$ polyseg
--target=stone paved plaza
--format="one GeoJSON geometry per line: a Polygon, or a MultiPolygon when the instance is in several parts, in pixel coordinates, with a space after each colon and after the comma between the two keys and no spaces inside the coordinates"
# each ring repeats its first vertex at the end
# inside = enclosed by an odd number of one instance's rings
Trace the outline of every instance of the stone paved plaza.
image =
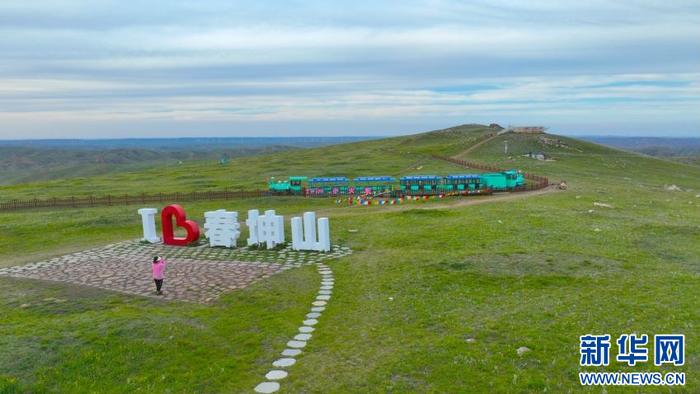
{"type": "Polygon", "coordinates": [[[296,251],[286,248],[275,250],[260,250],[248,248],[211,248],[207,245],[191,247],[178,247],[159,244],[149,244],[136,241],[127,241],[99,248],[95,248],[27,265],[0,269],[0,275],[15,277],[57,281],[89,286],[131,294],[155,297],[155,289],[151,275],[151,262],[154,255],[164,256],[168,260],[163,290],[165,299],[205,303],[215,300],[224,292],[242,288],[281,271],[307,264],[319,263],[328,259],[341,257],[352,252],[349,248],[334,245],[330,253],[296,251]]]}

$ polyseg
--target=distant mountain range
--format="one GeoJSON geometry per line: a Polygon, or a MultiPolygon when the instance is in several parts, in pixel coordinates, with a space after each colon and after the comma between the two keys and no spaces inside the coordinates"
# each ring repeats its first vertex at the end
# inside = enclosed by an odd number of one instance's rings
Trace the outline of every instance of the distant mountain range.
{"type": "Polygon", "coordinates": [[[579,138],[601,144],[623,149],[639,152],[654,156],[671,157],[677,157],[700,156],[700,138],[678,138],[656,137],[627,137],[605,136],[587,136],[579,138]]]}
{"type": "Polygon", "coordinates": [[[0,140],[0,147],[14,147],[99,150],[124,148],[131,149],[168,150],[172,151],[183,150],[206,150],[252,148],[275,146],[298,147],[315,147],[371,139],[376,137],[365,137],[343,136],[339,137],[202,137],[180,138],[151,138],[103,139],[55,139],[33,140],[0,140]]]}
{"type": "Polygon", "coordinates": [[[120,171],[133,171],[156,165],[176,165],[182,162],[208,160],[215,162],[228,160],[230,158],[357,141],[367,139],[371,137],[328,137],[236,138],[173,138],[81,140],[0,140],[0,184],[11,184],[112,173],[120,171]]]}

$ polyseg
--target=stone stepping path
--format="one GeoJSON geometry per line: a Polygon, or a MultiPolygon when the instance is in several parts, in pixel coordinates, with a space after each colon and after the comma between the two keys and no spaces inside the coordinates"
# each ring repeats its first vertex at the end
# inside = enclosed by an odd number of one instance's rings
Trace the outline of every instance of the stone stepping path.
{"type": "Polygon", "coordinates": [[[160,244],[146,244],[133,240],[78,252],[31,264],[0,269],[0,275],[14,277],[56,281],[88,286],[135,295],[202,303],[212,302],[225,292],[241,289],[281,271],[308,264],[319,263],[327,259],[341,257],[351,253],[350,248],[334,245],[330,253],[295,251],[289,249],[269,250],[211,248],[207,246],[177,247],[160,244]],[[154,293],[155,287],[151,278],[151,262],[154,255],[165,256],[168,261],[163,289],[165,294],[157,297],[154,293]]]}
{"type": "Polygon", "coordinates": [[[321,289],[311,307],[302,324],[298,329],[299,333],[294,336],[287,344],[287,348],[280,353],[282,357],[272,362],[273,368],[265,376],[266,381],[261,382],[253,390],[258,393],[273,393],[278,391],[281,387],[280,381],[288,376],[288,369],[296,363],[296,357],[301,355],[309,340],[313,337],[313,333],[320,317],[330,297],[330,293],[320,293],[325,290],[328,291],[332,290],[334,280],[331,268],[320,262],[316,264],[320,275],[322,276],[321,289]]]}

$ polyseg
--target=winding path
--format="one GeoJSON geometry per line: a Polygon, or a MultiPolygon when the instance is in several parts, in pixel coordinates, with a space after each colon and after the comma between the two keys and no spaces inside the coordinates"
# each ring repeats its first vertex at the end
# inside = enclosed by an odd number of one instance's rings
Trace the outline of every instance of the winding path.
{"type": "Polygon", "coordinates": [[[331,297],[334,284],[334,278],[330,267],[322,263],[317,263],[317,269],[321,277],[321,285],[316,297],[312,304],[310,311],[306,316],[293,339],[287,342],[285,349],[280,353],[281,357],[271,363],[273,367],[265,376],[266,380],[257,385],[253,390],[258,393],[274,393],[280,389],[280,380],[285,379],[288,375],[288,369],[297,362],[296,357],[302,354],[302,350],[311,338],[319,319],[327,304],[331,297]]]}

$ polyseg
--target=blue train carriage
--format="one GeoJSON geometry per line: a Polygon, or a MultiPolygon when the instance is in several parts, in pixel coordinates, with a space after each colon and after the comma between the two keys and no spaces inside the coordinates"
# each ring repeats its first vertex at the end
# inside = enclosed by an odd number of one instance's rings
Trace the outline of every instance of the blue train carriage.
{"type": "Polygon", "coordinates": [[[309,186],[306,193],[310,195],[327,196],[347,195],[349,191],[349,181],[347,177],[317,177],[309,180],[308,182],[309,186]]]}
{"type": "Polygon", "coordinates": [[[400,191],[406,195],[432,195],[440,193],[439,188],[442,184],[442,177],[433,175],[415,175],[413,176],[405,176],[400,178],[400,191]]]}
{"type": "Polygon", "coordinates": [[[481,175],[477,174],[453,174],[445,177],[443,186],[442,186],[444,193],[452,193],[467,194],[479,191],[482,189],[481,175]]]}
{"type": "Polygon", "coordinates": [[[353,178],[354,186],[350,188],[350,194],[379,195],[385,195],[390,194],[394,191],[396,180],[394,177],[386,176],[364,176],[353,178]]]}

